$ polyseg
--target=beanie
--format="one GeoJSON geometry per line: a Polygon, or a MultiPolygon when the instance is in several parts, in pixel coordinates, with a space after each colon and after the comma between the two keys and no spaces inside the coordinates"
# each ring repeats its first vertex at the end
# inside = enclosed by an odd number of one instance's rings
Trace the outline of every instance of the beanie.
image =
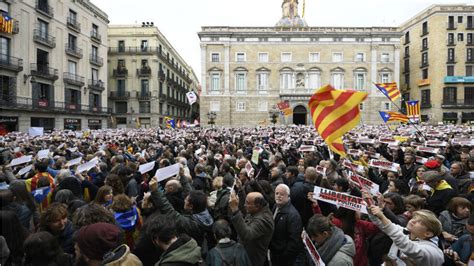
{"type": "Polygon", "coordinates": [[[433,169],[437,168],[441,166],[439,162],[435,160],[430,160],[428,161],[423,165],[429,169],[433,169]]]}
{"type": "Polygon", "coordinates": [[[102,260],[105,254],[119,245],[120,234],[121,232],[119,228],[115,225],[107,223],[96,223],[82,227],[79,231],[76,241],[80,249],[82,254],[83,254],[90,259],[95,260],[102,260]]]}

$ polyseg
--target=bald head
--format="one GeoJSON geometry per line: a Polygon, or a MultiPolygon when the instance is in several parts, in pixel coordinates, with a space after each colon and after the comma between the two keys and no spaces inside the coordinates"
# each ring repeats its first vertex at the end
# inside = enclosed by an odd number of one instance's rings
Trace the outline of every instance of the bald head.
{"type": "Polygon", "coordinates": [[[258,213],[265,207],[269,204],[267,202],[261,193],[257,192],[251,192],[246,196],[245,207],[248,213],[252,215],[258,213]]]}
{"type": "Polygon", "coordinates": [[[172,179],[174,180],[170,180],[166,183],[165,188],[166,193],[171,193],[180,191],[182,187],[179,181],[172,179]]]}

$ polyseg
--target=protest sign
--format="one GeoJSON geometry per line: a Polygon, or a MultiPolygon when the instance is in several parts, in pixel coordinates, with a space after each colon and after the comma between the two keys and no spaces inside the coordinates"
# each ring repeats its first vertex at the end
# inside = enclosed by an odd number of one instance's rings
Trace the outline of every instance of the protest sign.
{"type": "Polygon", "coordinates": [[[75,172],[77,173],[81,173],[85,171],[88,171],[97,165],[98,161],[93,159],[85,163],[80,165],[77,167],[75,172]]]}
{"type": "Polygon", "coordinates": [[[305,230],[303,230],[302,235],[302,239],[306,249],[312,260],[315,265],[316,266],[325,266],[325,264],[316,249],[308,234],[307,234],[305,230]]]}
{"type": "Polygon", "coordinates": [[[366,204],[363,198],[357,197],[343,193],[316,186],[315,185],[313,194],[313,198],[319,200],[341,207],[361,212],[367,214],[366,204]]]}
{"type": "Polygon", "coordinates": [[[258,151],[257,150],[253,150],[251,161],[255,164],[258,165],[259,161],[259,155],[260,155],[258,151]]]}
{"type": "Polygon", "coordinates": [[[76,158],[67,162],[66,165],[66,167],[68,167],[80,164],[82,160],[82,157],[77,157],[79,158],[76,158]]]}
{"type": "Polygon", "coordinates": [[[144,174],[152,170],[155,166],[155,161],[152,161],[152,162],[140,165],[139,168],[139,172],[142,174],[144,174]]]}
{"type": "Polygon", "coordinates": [[[369,166],[394,172],[398,172],[400,169],[400,165],[396,163],[394,163],[387,161],[371,159],[369,162],[369,166]]]}
{"type": "Polygon", "coordinates": [[[29,135],[32,137],[38,136],[42,136],[44,133],[44,128],[42,127],[30,127],[28,133],[29,131],[29,135]]]}
{"type": "Polygon", "coordinates": [[[25,167],[20,170],[17,174],[17,175],[21,176],[29,172],[30,172],[30,169],[31,171],[33,165],[29,165],[25,167]]]}
{"type": "Polygon", "coordinates": [[[301,145],[299,149],[299,152],[314,152],[315,150],[315,146],[311,145],[301,145]]]}
{"type": "Polygon", "coordinates": [[[418,152],[422,152],[434,154],[438,154],[440,150],[439,148],[435,148],[429,147],[418,146],[417,149],[418,152]]]}
{"type": "Polygon", "coordinates": [[[420,156],[416,156],[415,159],[416,157],[416,163],[422,164],[426,164],[424,163],[428,162],[428,159],[420,156]]]}
{"type": "Polygon", "coordinates": [[[32,156],[30,155],[26,156],[24,156],[17,158],[13,159],[10,164],[10,166],[14,166],[19,165],[30,162],[32,160],[32,156]]]}
{"type": "Polygon", "coordinates": [[[371,194],[375,196],[380,194],[379,187],[379,185],[375,183],[370,180],[363,177],[357,174],[352,172],[353,171],[348,171],[348,176],[350,181],[357,186],[360,190],[364,190],[365,188],[360,185],[365,186],[369,189],[371,194]]]}
{"type": "Polygon", "coordinates": [[[178,174],[180,169],[180,165],[181,164],[177,163],[170,166],[158,169],[155,174],[156,177],[158,178],[157,181],[160,182],[167,179],[172,176],[174,176],[178,174]]]}
{"type": "Polygon", "coordinates": [[[357,142],[361,144],[375,144],[375,139],[364,138],[360,138],[356,140],[358,141],[357,142]]]}
{"type": "Polygon", "coordinates": [[[427,140],[425,144],[426,146],[439,147],[443,147],[447,146],[447,142],[436,140],[429,140],[428,141],[427,140]]]}
{"type": "Polygon", "coordinates": [[[38,159],[40,159],[47,158],[49,155],[49,151],[50,153],[49,149],[43,149],[45,150],[41,150],[37,153],[38,159]]]}

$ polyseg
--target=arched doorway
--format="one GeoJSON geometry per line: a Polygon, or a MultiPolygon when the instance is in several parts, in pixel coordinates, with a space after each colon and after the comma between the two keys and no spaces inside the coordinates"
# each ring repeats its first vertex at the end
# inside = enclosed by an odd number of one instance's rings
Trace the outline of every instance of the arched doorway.
{"type": "Polygon", "coordinates": [[[295,107],[293,111],[293,123],[296,125],[306,125],[307,123],[307,111],[305,107],[300,105],[299,105],[295,107]]]}

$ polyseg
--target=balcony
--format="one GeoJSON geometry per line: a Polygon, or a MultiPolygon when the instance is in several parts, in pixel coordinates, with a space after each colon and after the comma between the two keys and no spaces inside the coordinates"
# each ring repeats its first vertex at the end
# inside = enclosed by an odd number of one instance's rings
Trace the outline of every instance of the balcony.
{"type": "Polygon", "coordinates": [[[189,77],[189,75],[185,74],[185,72],[179,69],[177,64],[170,60],[170,58],[165,54],[161,51],[158,51],[158,55],[160,59],[161,59],[177,74],[183,79],[184,79],[186,83],[191,83],[192,81],[189,77]]]}
{"type": "Polygon", "coordinates": [[[474,57],[470,57],[472,58],[467,58],[466,61],[467,64],[473,64],[474,62],[474,57]]]}
{"type": "Polygon", "coordinates": [[[159,95],[159,100],[162,102],[166,101],[167,97],[165,94],[161,93],[159,95]]]}
{"type": "Polygon", "coordinates": [[[58,70],[54,68],[50,68],[47,64],[39,64],[33,63],[30,65],[31,75],[33,76],[42,78],[54,81],[58,79],[58,70]]]}
{"type": "Polygon", "coordinates": [[[18,58],[10,56],[4,54],[0,54],[0,67],[6,69],[16,72],[19,72],[23,70],[23,59],[18,58]]]}
{"type": "Polygon", "coordinates": [[[447,109],[470,109],[474,108],[474,99],[458,99],[454,101],[451,100],[451,101],[444,99],[443,100],[441,107],[447,109]]]}
{"type": "Polygon", "coordinates": [[[444,79],[444,83],[447,84],[454,84],[461,83],[474,84],[474,77],[472,76],[446,76],[444,79]]]}
{"type": "Polygon", "coordinates": [[[428,51],[429,47],[427,46],[421,46],[420,52],[423,52],[428,51]]]}
{"type": "MultiPolygon", "coordinates": [[[[37,12],[44,15],[49,18],[53,18],[54,16],[54,10],[51,6],[46,3],[39,3],[41,2],[37,0],[36,3],[35,8],[37,12]]],[[[43,2],[45,1],[40,1],[43,2]]]]}
{"type": "Polygon", "coordinates": [[[146,100],[150,100],[151,96],[151,92],[149,91],[143,91],[141,92],[136,92],[136,98],[140,101],[146,100]]]}
{"type": "Polygon", "coordinates": [[[90,58],[90,63],[99,67],[102,67],[103,65],[103,58],[98,56],[99,55],[94,54],[90,54],[89,60],[90,58]]]}
{"type": "Polygon", "coordinates": [[[79,103],[65,102],[64,106],[66,110],[73,112],[80,112],[81,110],[81,104],[79,103]]]}
{"type": "Polygon", "coordinates": [[[424,29],[420,35],[420,37],[423,37],[429,34],[429,31],[426,29],[424,29]]]}
{"type": "Polygon", "coordinates": [[[24,110],[33,111],[37,113],[47,112],[68,113],[73,112],[90,113],[96,115],[108,115],[112,113],[111,108],[90,106],[88,105],[83,105],[74,103],[72,104],[68,102],[60,102],[49,99],[33,99],[29,97],[19,97],[13,96],[7,101],[0,99],[0,108],[4,108],[6,107],[11,110],[24,110]]]}
{"type": "Polygon", "coordinates": [[[462,112],[461,117],[461,118],[464,124],[464,122],[465,122],[474,120],[474,112],[462,112]]]}
{"type": "Polygon", "coordinates": [[[77,47],[77,45],[74,45],[67,43],[65,45],[65,50],[66,54],[67,54],[73,57],[80,59],[83,57],[83,53],[82,49],[77,47]]]}
{"type": "Polygon", "coordinates": [[[447,22],[447,24],[446,29],[449,30],[456,30],[457,28],[457,23],[453,22],[447,22]]]}
{"type": "Polygon", "coordinates": [[[77,19],[72,17],[68,17],[67,20],[67,24],[68,28],[69,28],[79,33],[81,29],[81,25],[77,20],[77,19]]]}
{"type": "Polygon", "coordinates": [[[121,77],[123,78],[128,76],[128,69],[123,67],[122,68],[118,68],[113,70],[113,77],[117,78],[121,77]]]}
{"type": "Polygon", "coordinates": [[[147,54],[151,55],[157,53],[158,50],[157,47],[130,47],[126,46],[128,47],[109,47],[108,52],[110,54],[147,54]]]}
{"type": "Polygon", "coordinates": [[[126,100],[130,98],[130,92],[128,91],[111,91],[109,94],[109,98],[113,100],[126,100]]]}
{"type": "Polygon", "coordinates": [[[92,90],[101,91],[105,90],[104,82],[100,80],[96,80],[90,79],[88,81],[88,88],[92,90]]]}
{"type": "Polygon", "coordinates": [[[159,70],[158,73],[158,77],[161,82],[164,82],[166,78],[165,74],[163,70],[159,70]]]}
{"type": "Polygon", "coordinates": [[[427,109],[432,107],[432,106],[431,102],[421,102],[420,107],[422,109],[427,109]]]}
{"type": "Polygon", "coordinates": [[[63,81],[68,84],[72,85],[81,86],[81,87],[84,86],[85,82],[84,81],[84,77],[74,74],[75,73],[64,72],[63,75],[63,81]]]}
{"type": "Polygon", "coordinates": [[[52,36],[38,29],[35,29],[33,32],[33,40],[38,43],[46,46],[50,48],[55,48],[56,44],[55,41],[55,37],[52,36]]]}
{"type": "Polygon", "coordinates": [[[96,31],[92,30],[90,34],[90,36],[91,40],[97,42],[97,43],[101,43],[101,35],[96,31]]]}
{"type": "Polygon", "coordinates": [[[140,77],[150,77],[151,75],[151,68],[149,67],[142,67],[139,69],[137,69],[137,76],[140,77]]]}
{"type": "Polygon", "coordinates": [[[424,68],[429,66],[428,62],[424,62],[420,63],[420,68],[424,68]]]}

